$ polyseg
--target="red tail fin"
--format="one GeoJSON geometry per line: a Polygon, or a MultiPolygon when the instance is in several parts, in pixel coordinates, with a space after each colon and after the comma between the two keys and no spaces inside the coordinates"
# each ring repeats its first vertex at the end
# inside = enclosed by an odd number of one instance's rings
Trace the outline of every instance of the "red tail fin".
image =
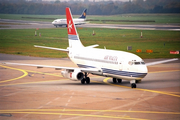
{"type": "Polygon", "coordinates": [[[70,9],[71,8],[66,8],[66,14],[67,22],[67,26],[68,30],[67,28],[68,32],[68,35],[77,35],[76,27],[75,27],[72,16],[70,9]]]}
{"type": "Polygon", "coordinates": [[[68,35],[69,47],[74,48],[84,47],[83,46],[81,42],[77,33],[77,31],[74,23],[70,9],[71,8],[66,8],[66,12],[67,26],[68,35]]]}

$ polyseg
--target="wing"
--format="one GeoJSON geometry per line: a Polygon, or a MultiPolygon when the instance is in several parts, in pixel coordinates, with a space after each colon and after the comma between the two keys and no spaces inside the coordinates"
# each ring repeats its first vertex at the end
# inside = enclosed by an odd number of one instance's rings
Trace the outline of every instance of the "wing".
{"type": "Polygon", "coordinates": [[[69,52],[69,50],[67,49],[56,48],[43,46],[34,45],[34,47],[36,47],[48,49],[57,50],[65,52],[69,52]]]}
{"type": "Polygon", "coordinates": [[[179,59],[177,58],[172,59],[166,60],[153,62],[150,63],[146,63],[146,66],[149,66],[159,64],[169,62],[174,61],[179,59]]]}
{"type": "Polygon", "coordinates": [[[57,70],[63,70],[61,69],[68,70],[72,70],[79,69],[83,72],[93,73],[96,72],[100,73],[103,71],[101,69],[93,68],[83,68],[69,67],[54,66],[43,65],[29,64],[15,63],[5,62],[2,64],[16,65],[27,66],[31,66],[39,68],[53,68],[57,70]]]}

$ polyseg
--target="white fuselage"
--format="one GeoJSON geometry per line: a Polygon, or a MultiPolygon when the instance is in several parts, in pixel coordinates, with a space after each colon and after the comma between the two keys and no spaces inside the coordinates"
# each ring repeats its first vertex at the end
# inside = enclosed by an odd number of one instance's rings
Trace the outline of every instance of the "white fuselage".
{"type": "Polygon", "coordinates": [[[109,77],[113,77],[121,79],[130,80],[140,80],[146,76],[148,71],[146,66],[144,62],[141,58],[134,54],[126,52],[121,51],[109,50],[104,49],[92,48],[83,47],[81,48],[76,49],[78,48],[72,49],[74,48],[68,48],[69,50],[69,56],[72,61],[80,67],[83,68],[97,68],[102,70],[102,73],[91,73],[109,77]]]}
{"type": "MultiPolygon", "coordinates": [[[[55,20],[51,23],[55,26],[64,26],[62,25],[67,26],[67,20],[65,19],[57,19],[55,20]]],[[[78,19],[73,19],[75,25],[85,24],[85,19],[77,18],[78,19]]]]}

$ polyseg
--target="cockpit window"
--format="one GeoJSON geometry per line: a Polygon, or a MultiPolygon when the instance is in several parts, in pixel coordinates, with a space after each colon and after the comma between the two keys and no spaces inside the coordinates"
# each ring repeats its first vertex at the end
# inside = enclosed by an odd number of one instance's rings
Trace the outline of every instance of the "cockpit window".
{"type": "Polygon", "coordinates": [[[136,65],[142,64],[139,62],[134,62],[135,66],[136,65]]]}

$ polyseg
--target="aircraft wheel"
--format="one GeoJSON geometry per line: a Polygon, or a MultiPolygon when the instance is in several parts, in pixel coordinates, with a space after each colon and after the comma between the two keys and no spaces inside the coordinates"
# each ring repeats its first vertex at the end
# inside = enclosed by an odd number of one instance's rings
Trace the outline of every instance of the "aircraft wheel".
{"type": "Polygon", "coordinates": [[[122,81],[122,79],[117,79],[118,83],[121,83],[122,81]]]}
{"type": "Polygon", "coordinates": [[[81,81],[81,84],[85,84],[85,80],[84,77],[81,81]]]}
{"type": "Polygon", "coordinates": [[[86,83],[89,84],[90,82],[90,78],[88,76],[86,79],[86,83]]]}
{"type": "Polygon", "coordinates": [[[134,83],[132,83],[131,86],[131,88],[136,88],[136,84],[134,83]]]}
{"type": "Polygon", "coordinates": [[[115,78],[113,78],[113,83],[116,83],[117,81],[117,79],[115,78]]]}

